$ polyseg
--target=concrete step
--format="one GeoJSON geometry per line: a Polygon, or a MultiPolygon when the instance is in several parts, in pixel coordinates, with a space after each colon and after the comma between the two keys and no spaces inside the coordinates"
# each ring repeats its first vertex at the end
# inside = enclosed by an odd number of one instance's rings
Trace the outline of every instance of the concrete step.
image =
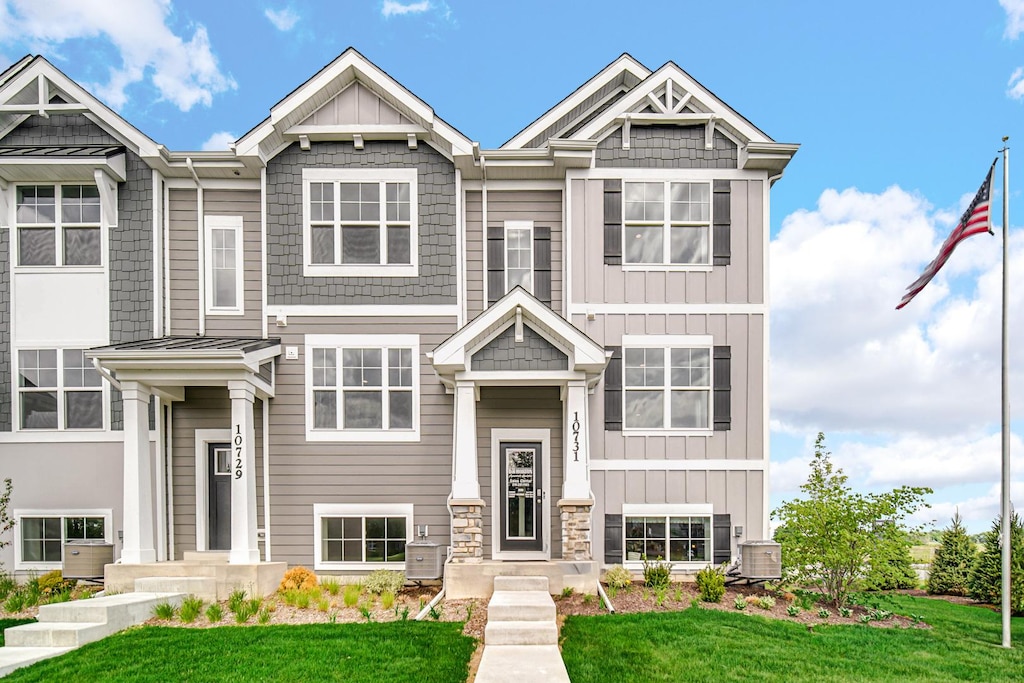
{"type": "Polygon", "coordinates": [[[499,645],[558,645],[558,630],[554,621],[489,621],[486,626],[484,642],[486,646],[499,645]]]}
{"type": "Polygon", "coordinates": [[[549,586],[549,579],[545,576],[494,576],[494,591],[542,591],[546,593],[550,593],[549,586]]]}
{"type": "Polygon", "coordinates": [[[74,648],[103,638],[119,630],[106,623],[59,622],[37,623],[39,622],[9,628],[5,630],[5,649],[26,647],[33,648],[74,648]]]}
{"type": "Polygon", "coordinates": [[[63,647],[12,647],[8,646],[0,648],[0,678],[4,677],[16,669],[31,665],[37,662],[69,652],[73,648],[63,647]]]}
{"type": "Polygon", "coordinates": [[[182,556],[184,563],[190,563],[206,565],[228,564],[230,553],[227,551],[185,551],[182,556]]]}
{"type": "Polygon", "coordinates": [[[217,599],[217,580],[212,577],[200,577],[165,576],[161,577],[142,577],[135,579],[135,593],[178,593],[194,595],[206,601],[212,601],[217,599]]]}
{"type": "Polygon", "coordinates": [[[165,602],[178,606],[185,596],[180,593],[126,593],[122,594],[40,606],[37,619],[41,623],[95,623],[108,624],[113,628],[112,633],[146,621],[153,616],[153,610],[156,605],[165,602]]]}
{"type": "Polygon", "coordinates": [[[554,603],[549,594],[543,591],[495,591],[488,605],[488,621],[525,621],[529,622],[554,621],[556,617],[556,609],[554,603]]]}
{"type": "Polygon", "coordinates": [[[553,645],[486,645],[482,655],[479,668],[475,679],[476,683],[520,683],[527,682],[562,683],[571,683],[557,646],[553,645]]]}

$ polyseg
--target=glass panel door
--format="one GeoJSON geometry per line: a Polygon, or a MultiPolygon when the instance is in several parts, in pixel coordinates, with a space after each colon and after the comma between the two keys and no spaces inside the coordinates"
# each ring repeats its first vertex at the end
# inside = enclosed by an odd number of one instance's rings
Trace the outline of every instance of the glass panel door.
{"type": "Polygon", "coordinates": [[[541,443],[502,443],[501,448],[501,460],[502,504],[501,512],[502,524],[501,550],[539,551],[543,549],[542,503],[544,494],[541,479],[541,443]]]}

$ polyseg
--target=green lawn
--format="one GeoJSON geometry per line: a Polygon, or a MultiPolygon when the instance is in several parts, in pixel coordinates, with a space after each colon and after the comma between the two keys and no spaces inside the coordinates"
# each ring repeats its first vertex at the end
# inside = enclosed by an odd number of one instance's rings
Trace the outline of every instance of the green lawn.
{"type": "Polygon", "coordinates": [[[694,609],[670,613],[569,617],[562,628],[563,656],[573,683],[624,681],[815,681],[1018,681],[1024,679],[1024,618],[1013,619],[1014,650],[1000,648],[1000,615],[985,608],[953,605],[944,601],[904,596],[872,596],[886,609],[906,615],[920,615],[933,629],[877,629],[860,625],[808,628],[804,625],[737,613],[694,609]]]}
{"type": "Polygon", "coordinates": [[[36,620],[32,619],[0,619],[0,647],[4,646],[4,630],[7,628],[33,622],[36,620]]]}
{"type": "Polygon", "coordinates": [[[14,672],[3,682],[20,683],[31,681],[129,681],[133,683],[179,681],[214,681],[221,683],[260,681],[344,681],[351,683],[386,681],[423,683],[464,682],[476,642],[462,633],[462,623],[410,622],[373,624],[231,627],[204,629],[156,627],[137,628],[85,646],[65,655],[14,672]]]}

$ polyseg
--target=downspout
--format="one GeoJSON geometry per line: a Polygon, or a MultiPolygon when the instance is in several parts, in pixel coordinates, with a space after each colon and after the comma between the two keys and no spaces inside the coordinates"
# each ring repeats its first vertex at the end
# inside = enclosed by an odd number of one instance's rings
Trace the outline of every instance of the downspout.
{"type": "MultiPolygon", "coordinates": [[[[270,455],[269,434],[269,398],[262,399],[263,435],[263,470],[264,540],[264,562],[270,562],[272,557],[271,550],[270,485],[270,472],[269,459],[270,455]]],[[[267,317],[264,313],[264,322],[267,317]]]]}
{"type": "Polygon", "coordinates": [[[104,368],[100,364],[98,358],[92,358],[92,363],[94,368],[97,372],[99,374],[110,383],[113,388],[119,391],[121,390],[121,385],[119,381],[104,368]]]}
{"type": "Polygon", "coordinates": [[[198,327],[198,336],[205,336],[205,319],[206,297],[205,287],[206,283],[205,266],[204,196],[204,190],[191,157],[186,157],[186,165],[196,183],[197,193],[197,233],[198,247],[197,251],[198,265],[198,280],[197,284],[198,294],[198,309],[197,313],[198,327]]]}
{"type": "Polygon", "coordinates": [[[167,514],[168,534],[168,557],[170,561],[175,561],[175,531],[174,508],[173,447],[173,402],[167,401],[166,410],[162,412],[162,416],[165,420],[164,425],[164,433],[167,454],[166,465],[167,470],[168,508],[167,514]]]}
{"type": "Polygon", "coordinates": [[[603,588],[599,580],[597,583],[597,591],[601,599],[608,609],[609,613],[615,613],[615,609],[603,588]]]}

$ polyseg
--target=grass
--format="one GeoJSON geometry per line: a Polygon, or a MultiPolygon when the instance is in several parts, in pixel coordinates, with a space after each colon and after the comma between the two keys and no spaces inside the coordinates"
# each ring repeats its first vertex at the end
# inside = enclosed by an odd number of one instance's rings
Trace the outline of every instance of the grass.
{"type": "Polygon", "coordinates": [[[225,683],[256,681],[345,681],[349,683],[367,683],[379,681],[441,683],[465,681],[475,642],[461,633],[462,623],[439,623],[399,622],[395,623],[285,626],[253,628],[221,627],[209,629],[150,627],[133,629],[12,673],[4,683],[25,683],[31,681],[82,681],[99,680],[115,682],[215,681],[225,683]]]}
{"type": "Polygon", "coordinates": [[[902,596],[872,596],[882,607],[900,614],[921,616],[933,629],[883,629],[854,626],[815,627],[812,631],[804,625],[729,612],[694,609],[678,612],[583,617],[569,616],[562,629],[563,655],[571,679],[576,683],[615,681],[678,681],[683,671],[687,681],[837,681],[948,681],[1019,680],[1024,667],[1024,618],[1013,619],[1014,650],[1001,649],[1000,614],[978,607],[954,605],[945,601],[902,596]]]}
{"type": "Polygon", "coordinates": [[[0,619],[0,647],[4,646],[4,630],[7,628],[24,624],[36,622],[36,619],[0,619]]]}
{"type": "Polygon", "coordinates": [[[917,545],[911,546],[910,551],[912,562],[918,564],[930,564],[934,557],[935,552],[938,548],[940,544],[936,542],[930,542],[917,545]]]}

